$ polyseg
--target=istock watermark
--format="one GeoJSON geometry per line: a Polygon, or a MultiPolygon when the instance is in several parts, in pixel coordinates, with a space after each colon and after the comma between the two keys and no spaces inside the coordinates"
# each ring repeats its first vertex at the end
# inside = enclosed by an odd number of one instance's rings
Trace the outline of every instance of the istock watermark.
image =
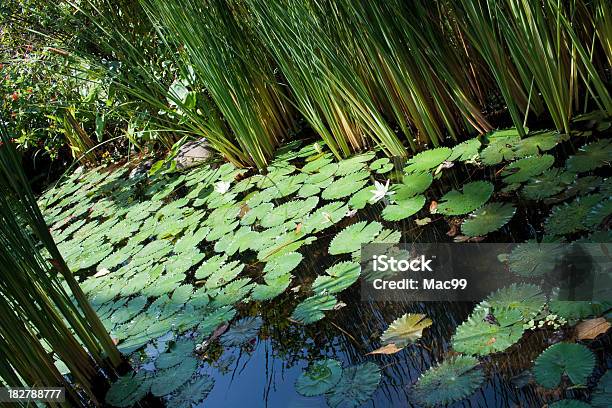
{"type": "Polygon", "coordinates": [[[372,244],[361,246],[361,294],[363,300],[386,301],[480,301],[494,291],[513,284],[526,284],[537,285],[550,297],[559,300],[612,301],[611,244],[574,243],[570,244],[542,244],[449,243],[445,244],[372,244]]]}

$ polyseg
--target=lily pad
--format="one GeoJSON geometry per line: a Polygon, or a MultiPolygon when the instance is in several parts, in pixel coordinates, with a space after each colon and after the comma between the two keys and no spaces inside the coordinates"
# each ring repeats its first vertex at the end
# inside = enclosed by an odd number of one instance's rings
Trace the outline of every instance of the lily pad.
{"type": "Polygon", "coordinates": [[[506,184],[521,183],[529,180],[533,177],[542,173],[550,167],[551,167],[554,162],[554,157],[550,155],[543,155],[541,156],[532,156],[523,158],[516,161],[507,166],[502,173],[503,180],[506,184]]]}
{"type": "Polygon", "coordinates": [[[326,270],[326,275],[318,276],[313,283],[312,288],[314,292],[318,294],[331,293],[338,293],[349,287],[356,282],[360,275],[360,265],[355,262],[347,261],[345,262],[341,262],[334,265],[326,270]]]}
{"type": "Polygon", "coordinates": [[[476,209],[486,203],[492,194],[494,188],[491,183],[484,181],[474,181],[464,185],[462,191],[453,190],[445,194],[438,203],[437,212],[448,215],[460,215],[468,213],[476,209]]]}
{"type": "Polygon", "coordinates": [[[366,221],[362,221],[347,227],[336,235],[332,240],[329,247],[329,254],[334,255],[349,253],[360,249],[362,244],[370,243],[380,232],[382,229],[382,225],[377,222],[372,222],[368,224],[366,221]]]}
{"type": "Polygon", "coordinates": [[[407,165],[403,170],[407,173],[415,173],[428,171],[435,168],[445,161],[451,154],[452,150],[446,147],[440,147],[438,148],[430,149],[417,154],[408,160],[407,165]]]}
{"type": "Polygon", "coordinates": [[[564,250],[562,244],[548,243],[544,243],[540,244],[534,241],[529,241],[525,243],[517,245],[512,251],[508,257],[509,267],[510,271],[520,276],[529,277],[536,277],[545,275],[553,271],[564,250]]]}
{"type": "Polygon", "coordinates": [[[395,344],[396,347],[401,348],[405,347],[421,338],[423,329],[424,329],[432,325],[432,320],[428,318],[423,314],[415,314],[407,313],[395,320],[385,331],[382,335],[381,340],[384,344],[395,344]]]}
{"type": "Polygon", "coordinates": [[[473,212],[462,224],[461,229],[463,234],[470,237],[483,236],[499,229],[508,223],[513,216],[516,210],[511,204],[505,203],[489,203],[473,212]]]}
{"type": "Polygon", "coordinates": [[[167,405],[170,408],[190,408],[195,404],[201,403],[208,395],[213,388],[215,382],[212,376],[205,374],[198,374],[198,378],[187,382],[181,386],[168,402],[167,405]]]}
{"type": "Polygon", "coordinates": [[[524,332],[521,313],[517,310],[495,310],[493,314],[498,323],[492,322],[487,318],[488,312],[484,309],[477,309],[467,320],[458,327],[455,334],[452,339],[453,348],[459,352],[472,355],[487,355],[493,353],[500,352],[505,350],[517,342],[522,336],[524,332]]]}
{"type": "Polygon", "coordinates": [[[263,323],[262,317],[256,316],[258,317],[248,317],[241,319],[234,323],[228,331],[221,336],[220,341],[224,346],[240,346],[243,344],[256,337],[263,323]]]}
{"type": "Polygon", "coordinates": [[[473,138],[457,145],[453,147],[451,155],[446,159],[449,161],[458,161],[465,162],[477,158],[479,154],[479,150],[481,146],[481,141],[477,138],[473,138]]]}
{"type": "Polygon", "coordinates": [[[544,227],[546,233],[550,235],[561,235],[570,234],[579,231],[588,230],[591,228],[585,220],[593,208],[600,203],[603,197],[597,194],[592,195],[579,197],[570,203],[562,204],[553,208],[549,217],[546,219],[544,227]]]}
{"type": "Polygon", "coordinates": [[[560,384],[562,375],[566,375],[574,385],[586,384],[588,378],[592,372],[595,366],[595,356],[588,348],[580,344],[562,343],[558,343],[549,347],[539,355],[535,362],[533,371],[537,382],[541,385],[547,388],[555,388],[560,384]]]}
{"type": "Polygon", "coordinates": [[[324,311],[328,311],[333,309],[337,302],[337,300],[334,296],[326,294],[321,295],[316,295],[308,298],[298,304],[291,317],[298,322],[305,324],[309,324],[325,318],[324,311]]]}
{"type": "Polygon", "coordinates": [[[380,369],[377,364],[370,362],[366,362],[362,364],[345,368],[339,381],[331,390],[327,395],[327,403],[332,408],[352,408],[362,405],[370,399],[378,387],[381,377],[380,369]]]}
{"type": "Polygon", "coordinates": [[[466,398],[475,392],[484,383],[484,375],[482,371],[478,366],[479,362],[476,358],[468,356],[455,356],[450,358],[438,365],[427,370],[418,380],[412,388],[412,393],[417,402],[428,407],[445,406],[452,403],[466,398]]]}
{"type": "Polygon", "coordinates": [[[425,196],[421,195],[417,195],[419,196],[412,197],[399,201],[399,200],[394,204],[388,205],[383,209],[382,214],[383,219],[387,221],[398,221],[409,217],[415,214],[423,208],[425,201],[425,196]]]}
{"type": "Polygon", "coordinates": [[[612,141],[609,139],[602,139],[598,141],[590,143],[580,148],[576,154],[568,158],[566,162],[566,168],[570,171],[577,173],[590,171],[603,166],[609,166],[612,161],[612,141]]]}
{"type": "Polygon", "coordinates": [[[433,178],[430,173],[417,173],[413,174],[405,175],[401,184],[394,186],[395,196],[394,194],[394,199],[398,201],[404,200],[424,192],[431,185],[433,178]]]}
{"type": "Polygon", "coordinates": [[[608,408],[609,404],[612,399],[612,370],[609,370],[601,377],[592,395],[591,406],[594,408],[608,408]]]}
{"type": "Polygon", "coordinates": [[[315,361],[297,379],[295,384],[296,390],[299,394],[310,397],[324,394],[337,384],[342,375],[342,368],[340,363],[336,360],[330,359],[315,361]]]}
{"type": "Polygon", "coordinates": [[[550,168],[539,175],[533,176],[523,188],[522,193],[525,198],[533,200],[539,200],[550,197],[561,192],[576,179],[576,174],[559,168],[550,168]]]}

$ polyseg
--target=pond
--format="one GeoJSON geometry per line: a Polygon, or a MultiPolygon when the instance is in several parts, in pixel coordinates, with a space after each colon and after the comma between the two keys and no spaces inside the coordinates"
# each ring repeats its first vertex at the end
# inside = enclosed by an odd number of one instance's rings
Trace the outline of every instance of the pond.
{"type": "MultiPolygon", "coordinates": [[[[362,298],[359,285],[361,244],[409,242],[440,243],[609,242],[612,145],[604,133],[578,132],[570,137],[549,131],[534,132],[521,140],[514,129],[507,129],[448,148],[430,148],[407,162],[368,153],[337,162],[323,144],[291,144],[281,150],[265,176],[226,164],[207,164],[181,171],[149,173],[143,163],[129,163],[75,172],[38,200],[58,246],[97,312],[133,369],[114,382],[105,400],[112,406],[130,406],[140,401],[179,407],[202,406],[322,407],[393,406],[539,407],[557,400],[589,400],[594,407],[609,397],[610,374],[603,375],[612,362],[609,334],[596,332],[592,339],[582,336],[576,325],[608,314],[612,303],[605,301],[565,301],[546,298],[537,285],[513,286],[503,296],[491,294],[486,313],[477,302],[366,301],[362,298]],[[459,339],[466,331],[475,335],[471,341],[459,339]],[[559,355],[568,357],[556,372],[559,355]],[[503,323],[516,313],[513,323],[503,323]]],[[[537,256],[525,248],[501,262],[537,279],[537,256]]]]}

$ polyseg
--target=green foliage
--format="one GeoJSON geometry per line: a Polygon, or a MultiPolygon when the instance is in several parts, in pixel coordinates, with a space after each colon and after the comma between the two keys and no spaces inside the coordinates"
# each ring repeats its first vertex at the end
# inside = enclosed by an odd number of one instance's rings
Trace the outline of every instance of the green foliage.
{"type": "Polygon", "coordinates": [[[302,395],[307,396],[311,396],[322,395],[334,387],[341,378],[343,369],[338,361],[331,359],[325,359],[327,360],[316,361],[311,364],[306,371],[301,374],[296,381],[295,386],[297,392],[302,395]]]}
{"type": "Polygon", "coordinates": [[[333,408],[339,407],[350,408],[360,406],[369,400],[378,387],[381,377],[380,369],[377,364],[370,362],[366,362],[359,365],[348,367],[343,370],[342,375],[338,383],[326,395],[328,405],[333,408]]]}
{"type": "Polygon", "coordinates": [[[563,235],[572,233],[578,231],[589,230],[590,226],[587,221],[587,217],[593,208],[600,203],[603,197],[597,194],[579,197],[570,203],[567,203],[554,207],[546,221],[544,227],[547,234],[554,235],[563,235]]]}
{"type": "Polygon", "coordinates": [[[493,192],[494,187],[491,183],[484,181],[474,181],[464,185],[461,192],[453,190],[445,194],[438,203],[437,212],[448,215],[460,215],[468,213],[474,210],[487,202],[493,192]]]}
{"type": "Polygon", "coordinates": [[[325,275],[318,276],[313,283],[312,286],[313,291],[318,294],[331,293],[331,294],[338,293],[346,289],[356,282],[360,275],[360,265],[355,262],[346,261],[338,263],[327,269],[325,275]]]}
{"type": "Polygon", "coordinates": [[[328,311],[333,309],[337,302],[336,298],[334,296],[326,294],[322,294],[318,295],[315,295],[306,299],[299,304],[296,307],[292,314],[292,319],[304,324],[308,324],[313,323],[325,317],[323,311],[328,311]]]}
{"type": "Polygon", "coordinates": [[[462,323],[457,329],[452,339],[453,348],[459,352],[474,355],[486,355],[503,351],[513,345],[521,338],[524,331],[522,323],[522,315],[520,311],[516,309],[493,309],[492,314],[498,322],[496,324],[486,318],[489,312],[486,308],[475,310],[466,322],[462,323]]]}
{"type": "Polygon", "coordinates": [[[435,168],[446,160],[452,153],[451,149],[445,147],[443,148],[438,148],[427,150],[417,154],[408,160],[407,164],[404,170],[407,173],[415,173],[427,171],[435,168]]]}
{"type": "Polygon", "coordinates": [[[406,313],[401,317],[393,321],[381,336],[381,341],[385,344],[393,344],[398,348],[402,348],[418,340],[422,335],[422,330],[432,325],[432,320],[421,314],[416,314],[406,313]]]}
{"type": "Polygon", "coordinates": [[[559,244],[549,243],[544,243],[540,244],[534,241],[529,241],[515,247],[509,255],[508,260],[510,271],[518,275],[526,277],[535,277],[544,275],[553,271],[557,261],[563,253],[563,246],[559,244]]]}
{"type": "Polygon", "coordinates": [[[476,358],[468,356],[456,356],[448,359],[438,365],[427,370],[418,380],[412,388],[413,396],[418,403],[431,407],[450,404],[463,399],[474,393],[484,382],[484,376],[482,370],[477,367],[479,363],[476,358]]]}
{"type": "Polygon", "coordinates": [[[606,408],[609,404],[612,397],[612,371],[608,370],[600,379],[592,395],[591,406],[595,408],[606,408]]]}
{"type": "Polygon", "coordinates": [[[612,162],[612,142],[608,139],[601,139],[601,140],[588,144],[580,148],[577,153],[566,160],[566,167],[568,170],[576,173],[589,171],[603,166],[608,165],[612,162]]]}
{"type": "Polygon", "coordinates": [[[554,157],[550,155],[543,155],[541,156],[531,156],[520,159],[507,166],[502,173],[504,182],[508,184],[525,182],[531,179],[532,177],[540,174],[549,168],[554,163],[554,157]]]}
{"type": "Polygon", "coordinates": [[[534,374],[537,382],[541,385],[547,388],[555,388],[560,384],[561,376],[566,375],[573,385],[577,385],[586,384],[588,378],[592,372],[595,365],[595,356],[589,349],[584,346],[579,344],[563,343],[558,343],[549,347],[539,355],[535,361],[534,370],[534,374]]]}
{"type": "Polygon", "coordinates": [[[369,243],[382,231],[382,225],[377,222],[372,222],[368,224],[366,221],[362,221],[349,226],[337,234],[330,243],[329,248],[329,253],[332,255],[350,253],[360,249],[361,245],[369,243]]]}
{"type": "Polygon", "coordinates": [[[480,208],[475,211],[467,218],[463,221],[461,228],[462,233],[468,236],[482,236],[499,229],[508,223],[513,216],[516,210],[511,204],[505,203],[489,203],[480,208]]]}
{"type": "Polygon", "coordinates": [[[561,400],[548,405],[551,408],[589,408],[593,406],[585,402],[579,400],[575,400],[567,399],[565,400],[561,400]]]}
{"type": "Polygon", "coordinates": [[[529,181],[523,186],[522,193],[525,198],[532,200],[539,200],[550,197],[561,192],[576,179],[576,174],[559,168],[553,167],[543,172],[542,174],[531,177],[529,181]]]}
{"type": "Polygon", "coordinates": [[[382,212],[383,219],[387,221],[398,221],[409,217],[417,213],[425,205],[425,198],[422,194],[412,197],[401,200],[399,200],[394,204],[387,205],[382,212]]]}

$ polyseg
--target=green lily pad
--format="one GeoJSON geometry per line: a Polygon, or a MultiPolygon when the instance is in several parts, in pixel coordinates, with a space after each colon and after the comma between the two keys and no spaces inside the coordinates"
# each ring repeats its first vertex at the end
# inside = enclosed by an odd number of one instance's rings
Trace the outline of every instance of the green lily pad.
{"type": "Polygon", "coordinates": [[[359,365],[349,367],[344,369],[341,377],[338,383],[327,394],[327,403],[332,408],[342,407],[345,408],[352,408],[362,405],[370,399],[378,387],[381,377],[380,369],[377,364],[370,362],[366,362],[359,365]]]}
{"type": "Polygon", "coordinates": [[[561,235],[570,234],[579,231],[591,229],[586,220],[592,209],[600,203],[603,197],[597,194],[579,197],[570,203],[565,203],[553,208],[548,218],[546,219],[544,227],[546,233],[550,235],[561,235]]]}
{"type": "Polygon", "coordinates": [[[550,155],[544,155],[540,156],[531,156],[520,159],[507,166],[502,173],[503,181],[508,184],[521,183],[529,180],[533,177],[542,173],[550,167],[551,167],[554,162],[554,157],[550,155]]]}
{"type": "Polygon", "coordinates": [[[422,335],[422,330],[432,325],[432,320],[428,318],[423,314],[416,314],[406,313],[401,317],[393,321],[381,336],[381,340],[383,344],[394,344],[397,348],[401,348],[405,347],[409,344],[416,342],[422,335]]]}
{"type": "Polygon", "coordinates": [[[143,398],[149,392],[150,386],[150,380],[147,378],[145,373],[141,371],[137,374],[129,373],[118,378],[111,386],[105,397],[106,403],[116,407],[129,407],[133,405],[143,398]]]}
{"type": "Polygon", "coordinates": [[[445,161],[451,155],[452,151],[450,148],[444,147],[440,147],[438,148],[430,149],[417,154],[408,160],[407,165],[403,170],[407,173],[415,173],[428,171],[435,168],[445,161]]]}
{"type": "Polygon", "coordinates": [[[313,323],[325,317],[323,311],[328,311],[333,309],[337,302],[337,300],[334,296],[326,294],[321,295],[316,295],[308,298],[298,304],[292,314],[292,319],[301,323],[306,324],[313,323]]]}
{"type": "Polygon", "coordinates": [[[482,371],[478,366],[479,362],[476,358],[469,356],[453,356],[436,366],[429,369],[422,375],[411,389],[414,399],[419,403],[428,407],[445,406],[452,403],[466,398],[474,393],[484,383],[484,375],[482,371]]]}
{"type": "Polygon", "coordinates": [[[417,213],[424,206],[425,202],[425,196],[421,195],[416,196],[412,197],[399,201],[394,204],[388,205],[383,209],[382,214],[383,219],[387,221],[398,221],[409,217],[417,213]]]}
{"type": "Polygon", "coordinates": [[[331,293],[338,293],[349,287],[356,282],[360,275],[360,265],[355,262],[347,261],[338,263],[327,269],[325,275],[318,276],[313,283],[312,288],[314,292],[318,294],[331,293]]]}
{"type": "Polygon", "coordinates": [[[212,376],[205,374],[198,374],[198,378],[187,382],[181,386],[167,403],[168,408],[191,408],[194,404],[198,404],[205,400],[208,395],[213,388],[215,382],[212,376]]]}
{"type": "Polygon", "coordinates": [[[497,230],[507,224],[514,215],[516,210],[511,204],[505,203],[489,203],[475,211],[467,218],[463,221],[461,228],[463,234],[470,237],[483,236],[489,233],[497,230]]]}
{"type": "Polygon", "coordinates": [[[377,222],[372,222],[368,224],[366,221],[362,221],[347,227],[335,236],[330,243],[329,250],[329,254],[334,255],[353,252],[361,248],[361,245],[369,243],[379,234],[382,229],[382,225],[377,222]]]}
{"type": "Polygon", "coordinates": [[[262,317],[256,316],[258,317],[247,317],[239,320],[233,324],[229,330],[220,337],[220,341],[222,345],[230,347],[234,346],[235,347],[240,346],[245,343],[256,337],[263,323],[262,317]]]}
{"type": "Polygon", "coordinates": [[[462,191],[453,190],[445,194],[440,200],[437,207],[437,212],[447,215],[461,215],[466,214],[478,208],[487,202],[491,196],[494,188],[491,183],[484,181],[474,181],[464,185],[462,191]]]}
{"type": "Polygon", "coordinates": [[[418,173],[414,174],[409,174],[404,176],[401,184],[394,186],[395,196],[394,194],[394,199],[398,201],[404,200],[424,192],[431,185],[433,178],[430,173],[418,173]]]}
{"type": "Polygon", "coordinates": [[[156,373],[155,377],[151,382],[151,393],[155,396],[163,396],[172,393],[188,381],[192,376],[196,370],[197,366],[197,360],[192,357],[184,360],[177,365],[167,368],[156,373]]]}
{"type": "Polygon", "coordinates": [[[518,284],[514,283],[509,286],[500,289],[489,295],[478,307],[487,307],[497,311],[505,309],[518,310],[524,320],[530,319],[537,315],[542,309],[546,302],[546,297],[537,285],[522,283],[518,284]]]}
{"type": "Polygon", "coordinates": [[[534,241],[530,241],[518,245],[513,249],[508,258],[509,267],[510,271],[520,276],[529,277],[536,277],[545,275],[553,271],[558,261],[564,252],[562,244],[546,243],[540,244],[534,241]]]}
{"type": "Polygon", "coordinates": [[[580,148],[576,154],[568,158],[566,162],[566,169],[572,172],[578,173],[590,171],[603,166],[609,166],[612,161],[612,142],[608,139],[602,139],[598,141],[590,143],[580,148]]]}
{"type": "Polygon", "coordinates": [[[561,192],[576,179],[576,174],[559,168],[550,168],[539,175],[533,176],[523,188],[522,193],[525,198],[533,200],[539,200],[550,197],[561,192]]]}
{"type": "Polygon", "coordinates": [[[315,396],[324,394],[335,386],[342,376],[342,369],[341,365],[338,361],[331,359],[325,359],[327,360],[316,361],[311,364],[306,371],[301,374],[296,381],[295,386],[297,392],[304,396],[315,396]]]}
{"type": "Polygon", "coordinates": [[[458,161],[465,162],[477,158],[479,154],[479,150],[481,146],[481,141],[477,138],[473,138],[457,145],[453,147],[451,155],[446,159],[451,162],[458,161]]]}
{"type": "Polygon", "coordinates": [[[468,319],[458,327],[455,334],[452,338],[453,348],[459,352],[472,355],[487,355],[493,353],[500,352],[505,350],[520,340],[524,332],[521,313],[517,310],[495,310],[493,314],[497,320],[498,324],[493,323],[486,319],[487,315],[487,310],[483,309],[477,309],[468,319]]]}
{"type": "Polygon", "coordinates": [[[594,369],[596,360],[594,354],[586,347],[580,344],[562,343],[558,343],[549,347],[539,355],[535,362],[533,371],[537,382],[541,385],[547,388],[555,388],[560,384],[562,375],[566,375],[574,385],[586,384],[588,378],[594,369]]]}
{"type": "Polygon", "coordinates": [[[601,377],[592,395],[591,406],[594,408],[608,408],[609,404],[612,399],[612,371],[609,370],[601,377]]]}
{"type": "Polygon", "coordinates": [[[330,185],[323,190],[321,197],[326,200],[335,200],[349,196],[355,193],[364,187],[368,182],[369,172],[361,171],[362,172],[352,173],[333,181],[330,185]]]}

